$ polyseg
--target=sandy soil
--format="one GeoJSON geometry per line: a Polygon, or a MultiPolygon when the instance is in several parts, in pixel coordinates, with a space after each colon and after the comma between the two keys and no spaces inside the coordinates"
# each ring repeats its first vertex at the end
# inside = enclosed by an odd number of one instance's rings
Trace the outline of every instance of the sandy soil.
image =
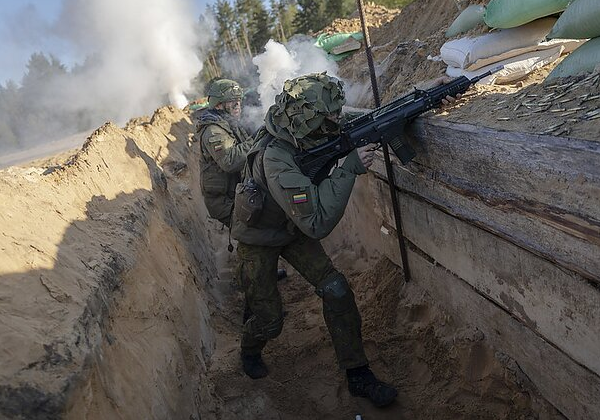
{"type": "Polygon", "coordinates": [[[600,73],[555,80],[549,83],[543,83],[543,79],[550,70],[546,67],[516,85],[498,86],[477,86],[469,91],[459,103],[442,111],[436,111],[439,116],[450,121],[480,125],[507,131],[523,132],[600,141],[600,73]]]}
{"type": "MultiPolygon", "coordinates": [[[[456,326],[422,291],[404,282],[396,266],[385,259],[363,273],[347,270],[362,314],[365,345],[373,369],[383,378],[399,388],[398,401],[386,409],[376,409],[365,400],[349,396],[343,373],[337,368],[332,347],[321,313],[321,303],[309,284],[295,274],[280,284],[287,318],[282,335],[267,346],[263,356],[271,374],[262,380],[251,380],[243,375],[239,359],[239,333],[241,326],[241,295],[232,291],[218,323],[218,339],[216,349],[203,382],[209,384],[204,400],[202,419],[354,419],[358,413],[365,419],[562,419],[554,409],[541,399],[514,361],[486,346],[481,332],[467,326],[456,326]]],[[[356,256],[344,256],[342,251],[335,260],[340,263],[356,260],[356,256]]]]}
{"type": "MultiPolygon", "coordinates": [[[[383,6],[372,3],[365,3],[363,9],[366,22],[369,27],[374,28],[378,28],[393,20],[396,15],[400,13],[400,9],[389,9],[383,6]]],[[[319,35],[323,33],[333,34],[338,33],[349,33],[362,31],[361,23],[359,18],[358,11],[355,11],[351,17],[347,19],[336,19],[328,26],[315,34],[315,35],[319,35]]]]}

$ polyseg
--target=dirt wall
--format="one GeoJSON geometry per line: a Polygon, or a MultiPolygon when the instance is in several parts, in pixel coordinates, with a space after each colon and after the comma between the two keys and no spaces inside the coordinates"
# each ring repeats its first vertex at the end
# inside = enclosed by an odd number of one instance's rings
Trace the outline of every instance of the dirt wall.
{"type": "Polygon", "coordinates": [[[194,161],[190,121],[181,111],[163,107],[152,118],[130,124],[125,130],[108,123],[96,131],[74,157],[55,166],[11,168],[0,172],[0,224],[2,228],[0,266],[0,326],[2,365],[0,372],[0,418],[48,419],[53,418],[192,418],[198,414],[198,388],[205,361],[214,349],[215,338],[210,319],[219,304],[215,287],[218,271],[213,254],[213,237],[222,240],[218,231],[207,222],[197,188],[197,165],[188,165],[194,161]]]}

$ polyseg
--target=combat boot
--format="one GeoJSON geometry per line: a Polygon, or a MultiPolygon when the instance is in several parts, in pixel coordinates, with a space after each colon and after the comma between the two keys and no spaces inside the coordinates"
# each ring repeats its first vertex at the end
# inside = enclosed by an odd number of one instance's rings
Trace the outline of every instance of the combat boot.
{"type": "Polygon", "coordinates": [[[249,354],[245,354],[242,350],[241,357],[244,373],[245,371],[246,375],[253,379],[257,379],[265,377],[268,375],[268,370],[264,362],[260,353],[255,355],[249,354]]]}
{"type": "Polygon", "coordinates": [[[350,395],[367,398],[377,407],[383,407],[392,403],[397,396],[397,390],[392,386],[377,379],[371,370],[366,366],[347,370],[348,386],[350,395]]]}

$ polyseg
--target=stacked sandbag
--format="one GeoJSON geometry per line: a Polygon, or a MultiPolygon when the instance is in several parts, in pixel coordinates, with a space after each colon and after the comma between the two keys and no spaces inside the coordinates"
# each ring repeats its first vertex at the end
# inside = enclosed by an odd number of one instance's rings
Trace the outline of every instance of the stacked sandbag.
{"type": "Polygon", "coordinates": [[[465,75],[470,78],[484,73],[491,69],[503,65],[504,69],[484,79],[480,83],[488,84],[495,83],[508,83],[523,78],[529,73],[541,67],[556,61],[563,53],[571,51],[578,47],[582,42],[574,40],[561,40],[545,41],[547,35],[557,22],[557,18],[545,17],[531,22],[521,26],[493,31],[486,34],[474,37],[466,37],[449,41],[444,44],[441,49],[441,58],[448,66],[446,73],[450,76],[455,77],[465,75]]]}
{"type": "Polygon", "coordinates": [[[590,39],[586,43],[562,61],[549,75],[547,81],[559,77],[566,77],[594,71],[600,64],[600,0],[574,0],[559,18],[547,37],[552,39],[559,38],[590,39]]]}
{"type": "Polygon", "coordinates": [[[485,6],[476,4],[468,6],[465,10],[463,10],[447,30],[445,34],[446,38],[451,38],[461,33],[463,33],[475,28],[484,23],[485,6]]]}
{"type": "Polygon", "coordinates": [[[496,28],[514,28],[544,17],[559,13],[566,9],[573,0],[492,0],[487,4],[484,16],[484,21],[489,27],[496,28]]]}

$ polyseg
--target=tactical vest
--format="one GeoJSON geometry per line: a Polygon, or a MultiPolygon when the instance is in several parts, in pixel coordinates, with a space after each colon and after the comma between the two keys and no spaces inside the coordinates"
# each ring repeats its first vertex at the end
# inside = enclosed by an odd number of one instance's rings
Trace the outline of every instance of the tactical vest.
{"type": "Polygon", "coordinates": [[[235,139],[235,145],[243,142],[247,136],[243,129],[234,124],[231,124],[220,115],[220,112],[215,110],[206,110],[201,115],[198,121],[198,134],[201,141],[201,172],[200,176],[201,184],[201,188],[209,215],[227,225],[230,223],[231,212],[235,195],[235,185],[241,181],[241,173],[227,173],[221,169],[212,157],[206,148],[202,140],[204,132],[208,126],[213,124],[218,126],[227,132],[231,137],[235,139]]]}
{"type": "MultiPolygon", "coordinates": [[[[269,246],[275,246],[284,245],[292,241],[297,236],[298,231],[294,224],[272,196],[269,190],[264,169],[263,157],[267,148],[275,145],[271,144],[278,141],[262,127],[257,134],[257,140],[247,156],[247,162],[245,173],[244,182],[238,185],[236,192],[236,202],[234,210],[235,214],[232,231],[232,236],[241,242],[249,244],[269,246]],[[257,209],[260,207],[258,214],[254,218],[250,213],[257,209]]],[[[281,146],[279,141],[277,147],[281,146]]]]}

